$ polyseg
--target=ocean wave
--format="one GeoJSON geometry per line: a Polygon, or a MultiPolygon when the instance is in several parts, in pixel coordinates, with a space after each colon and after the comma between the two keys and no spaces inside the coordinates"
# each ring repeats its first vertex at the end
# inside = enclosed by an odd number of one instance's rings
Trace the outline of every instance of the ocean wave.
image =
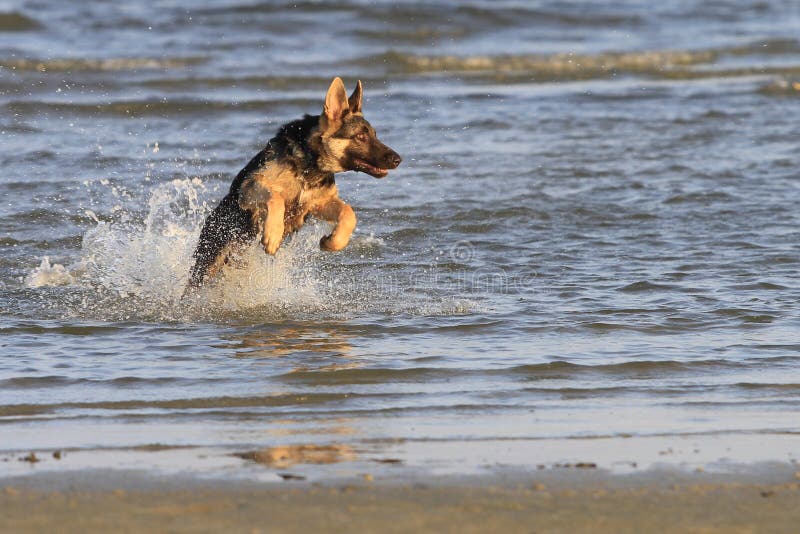
{"type": "Polygon", "coordinates": [[[42,26],[37,20],[17,12],[5,12],[0,14],[0,32],[26,31],[40,29],[42,26]]]}
{"type": "MultiPolygon", "coordinates": [[[[88,402],[74,402],[31,404],[9,404],[0,406],[0,417],[43,414],[67,410],[107,410],[112,411],[123,410],[127,411],[138,410],[214,410],[261,407],[277,407],[322,404],[340,401],[357,396],[346,393],[285,393],[287,394],[244,397],[207,397],[149,400],[131,400],[88,402]]],[[[373,397],[378,395],[367,395],[373,397]]]]}
{"type": "MultiPolygon", "coordinates": [[[[133,83],[146,87],[170,90],[196,90],[200,88],[220,88],[227,89],[233,86],[238,87],[252,87],[258,89],[290,90],[295,92],[299,89],[304,88],[317,92],[331,82],[329,76],[307,75],[265,76],[260,75],[240,76],[232,75],[208,76],[199,76],[177,77],[161,75],[133,83]]],[[[377,85],[384,80],[362,76],[361,80],[368,86],[377,85]]]]}
{"type": "Polygon", "coordinates": [[[753,45],[700,50],[662,50],[627,52],[605,52],[594,54],[564,53],[550,54],[458,55],[424,55],[393,50],[376,56],[369,56],[356,59],[354,63],[359,66],[383,64],[390,73],[402,74],[455,73],[467,74],[471,76],[485,76],[509,82],[520,81],[538,81],[543,82],[609,78],[624,74],[646,76],[653,79],[684,80],[722,78],[738,78],[754,76],[800,76],[800,64],[764,65],[757,61],[752,65],[729,67],[715,63],[724,56],[758,55],[769,49],[771,54],[786,54],[793,58],[800,52],[800,46],[793,41],[781,42],[781,46],[766,47],[753,45]]]}
{"type": "Polygon", "coordinates": [[[555,6],[551,8],[536,5],[524,6],[517,3],[510,5],[496,3],[481,5],[473,3],[466,5],[456,2],[430,3],[368,3],[356,1],[329,3],[311,1],[297,2],[251,2],[215,7],[199,8],[193,12],[197,15],[215,17],[248,15],[252,16],[265,15],[291,17],[297,13],[314,14],[337,12],[351,14],[357,21],[385,23],[390,20],[393,27],[409,27],[420,28],[420,20],[431,27],[447,25],[478,31],[485,31],[500,27],[537,25],[541,26],[606,27],[635,26],[642,23],[644,19],[639,15],[626,10],[591,9],[587,10],[567,5],[555,6]]]}
{"type": "Polygon", "coordinates": [[[793,78],[785,77],[781,77],[774,80],[767,84],[760,87],[759,92],[766,95],[775,96],[800,97],[800,66],[797,70],[797,76],[793,78]]]}
{"type": "Polygon", "coordinates": [[[420,55],[394,51],[379,55],[361,59],[357,63],[372,64],[383,62],[391,70],[409,73],[442,72],[522,72],[560,78],[584,78],[605,77],[615,72],[652,73],[669,67],[712,63],[718,56],[718,52],[708,50],[702,51],[669,51],[602,53],[598,54],[580,54],[564,53],[549,55],[510,54],[493,56],[487,55],[458,56],[454,55],[420,55]]]}
{"type": "MultiPolygon", "coordinates": [[[[299,369],[280,375],[281,380],[292,383],[307,383],[331,385],[344,385],[392,383],[413,383],[439,381],[450,381],[460,378],[476,376],[495,376],[529,380],[575,379],[581,377],[601,376],[630,377],[662,377],[673,374],[696,373],[712,373],[752,367],[760,367],[767,363],[774,365],[796,362],[797,358],[780,356],[738,361],[719,359],[675,360],[634,360],[600,364],[586,364],[563,361],[544,362],[497,368],[478,369],[439,367],[382,368],[368,367],[345,367],[321,370],[299,369]]],[[[559,391],[561,387],[554,387],[551,391],[559,391]]],[[[631,389],[627,386],[618,386],[627,389],[631,389]]]]}
{"type": "Polygon", "coordinates": [[[29,116],[36,116],[48,113],[70,114],[92,116],[119,116],[130,117],[187,115],[220,112],[226,113],[260,111],[283,109],[287,106],[296,106],[305,109],[318,104],[318,100],[310,98],[292,98],[267,100],[225,101],[214,101],[202,99],[184,98],[169,99],[168,98],[143,100],[124,100],[100,102],[65,102],[18,100],[7,103],[5,107],[13,114],[29,116]]]}
{"type": "Polygon", "coordinates": [[[40,72],[57,71],[61,72],[82,71],[119,71],[176,69],[204,63],[208,59],[203,57],[163,57],[159,58],[131,57],[129,58],[66,58],[40,59],[30,58],[0,59],[0,68],[18,71],[35,71],[40,72]]]}
{"type": "Polygon", "coordinates": [[[800,39],[790,38],[767,38],[741,45],[737,45],[721,48],[720,52],[733,56],[760,55],[780,55],[800,53],[800,39]]]}

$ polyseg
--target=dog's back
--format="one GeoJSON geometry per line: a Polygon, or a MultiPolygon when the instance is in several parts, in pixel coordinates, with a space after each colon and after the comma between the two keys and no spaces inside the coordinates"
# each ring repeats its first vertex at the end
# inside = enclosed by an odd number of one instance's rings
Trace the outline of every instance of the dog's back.
{"type": "Polygon", "coordinates": [[[289,179],[295,182],[299,190],[301,180],[307,180],[314,162],[305,148],[311,131],[319,124],[319,116],[307,115],[302,119],[285,124],[259,153],[239,172],[231,185],[228,193],[205,220],[194,255],[195,263],[192,269],[189,283],[190,287],[198,287],[208,278],[213,276],[227,261],[232,249],[250,241],[258,235],[260,219],[257,206],[265,204],[268,199],[263,197],[266,191],[260,191],[254,186],[258,177],[272,161],[289,170],[289,179]],[[243,206],[243,190],[248,190],[246,197],[248,205],[243,206]]]}
{"type": "Polygon", "coordinates": [[[189,286],[199,287],[209,275],[213,275],[227,260],[228,250],[233,246],[252,240],[258,233],[252,212],[243,209],[239,204],[239,192],[243,182],[275,156],[270,144],[254,157],[245,168],[241,170],[231,185],[229,192],[205,219],[194,255],[195,263],[191,271],[189,286]]]}

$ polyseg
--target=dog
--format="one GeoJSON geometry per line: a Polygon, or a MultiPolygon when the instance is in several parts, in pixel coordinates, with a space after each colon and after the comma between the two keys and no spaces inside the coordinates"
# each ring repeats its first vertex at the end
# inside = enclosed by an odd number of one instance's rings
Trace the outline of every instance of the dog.
{"type": "Polygon", "coordinates": [[[328,89],[321,115],[306,115],[301,119],[285,124],[267,144],[235,177],[227,194],[205,220],[194,255],[195,262],[190,274],[189,287],[199,287],[215,278],[236,252],[259,236],[266,253],[274,256],[285,237],[299,230],[310,216],[335,223],[333,231],[320,240],[320,249],[327,251],[338,251],[347,246],[356,224],[356,216],[351,206],[339,199],[334,177],[335,173],[347,171],[362,171],[376,178],[384,178],[401,163],[401,156],[378,139],[374,129],[364,117],[362,111],[363,88],[360,79],[349,99],[342,80],[336,76],[328,89]]]}

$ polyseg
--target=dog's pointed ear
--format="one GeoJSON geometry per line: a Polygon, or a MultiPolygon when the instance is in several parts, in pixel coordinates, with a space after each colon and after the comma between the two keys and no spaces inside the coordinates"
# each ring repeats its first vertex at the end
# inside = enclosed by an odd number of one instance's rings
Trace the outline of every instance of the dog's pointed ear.
{"type": "Polygon", "coordinates": [[[323,113],[329,124],[332,123],[339,123],[350,110],[345,88],[344,84],[341,78],[337,77],[332,82],[327,93],[323,110],[323,113]]]}
{"type": "Polygon", "coordinates": [[[362,100],[363,92],[362,83],[359,79],[355,88],[348,100],[351,113],[362,113],[362,100]]]}

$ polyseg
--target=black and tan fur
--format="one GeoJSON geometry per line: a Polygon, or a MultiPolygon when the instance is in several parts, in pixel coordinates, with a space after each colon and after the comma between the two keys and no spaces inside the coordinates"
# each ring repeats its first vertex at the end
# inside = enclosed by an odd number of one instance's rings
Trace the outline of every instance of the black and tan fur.
{"type": "Polygon", "coordinates": [[[195,262],[191,272],[190,286],[197,287],[212,279],[227,262],[237,248],[247,244],[260,235],[266,253],[274,256],[286,236],[302,227],[309,215],[337,224],[332,232],[321,240],[320,247],[328,251],[341,250],[347,245],[357,222],[353,209],[339,198],[334,173],[352,170],[364,172],[381,179],[401,163],[400,155],[378,140],[374,129],[364,118],[362,112],[362,86],[360,80],[348,100],[343,81],[337,76],[328,89],[322,115],[309,115],[281,127],[277,133],[235,178],[228,193],[206,219],[194,254],[195,262]]]}

